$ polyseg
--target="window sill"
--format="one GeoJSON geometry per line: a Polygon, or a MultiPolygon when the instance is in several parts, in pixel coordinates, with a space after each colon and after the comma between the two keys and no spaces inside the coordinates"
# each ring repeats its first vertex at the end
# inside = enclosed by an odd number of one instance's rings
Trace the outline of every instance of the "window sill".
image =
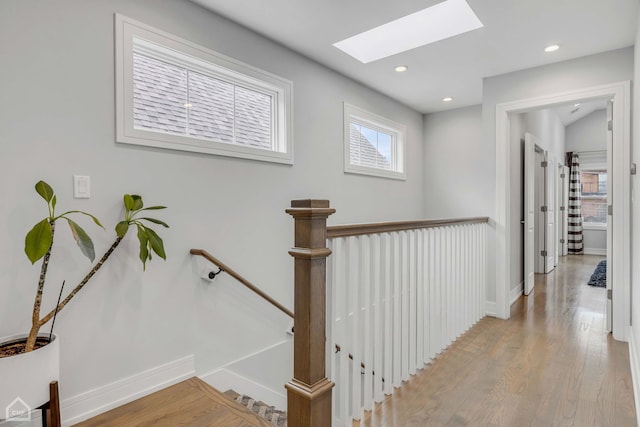
{"type": "Polygon", "coordinates": [[[586,230],[598,230],[605,231],[608,229],[607,228],[606,224],[585,223],[584,223],[583,224],[583,229],[586,230]]]}

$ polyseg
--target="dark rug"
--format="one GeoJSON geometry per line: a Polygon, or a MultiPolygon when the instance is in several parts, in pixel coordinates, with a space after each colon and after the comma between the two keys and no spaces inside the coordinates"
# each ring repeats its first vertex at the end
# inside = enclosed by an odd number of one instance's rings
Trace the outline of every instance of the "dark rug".
{"type": "Polygon", "coordinates": [[[268,421],[273,427],[287,427],[286,413],[264,403],[260,401],[257,401],[248,396],[242,395],[235,398],[236,402],[241,404],[268,421]]]}
{"type": "Polygon", "coordinates": [[[597,287],[601,287],[606,288],[606,260],[601,260],[598,264],[591,277],[588,283],[588,285],[597,287]]]}

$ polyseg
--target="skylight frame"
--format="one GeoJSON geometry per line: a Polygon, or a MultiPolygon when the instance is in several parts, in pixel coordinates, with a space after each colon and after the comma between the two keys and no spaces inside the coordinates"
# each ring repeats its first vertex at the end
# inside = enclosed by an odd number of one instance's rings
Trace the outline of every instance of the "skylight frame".
{"type": "Polygon", "coordinates": [[[413,13],[332,44],[337,48],[365,64],[474,30],[484,26],[465,0],[447,0],[427,8],[413,13]]]}

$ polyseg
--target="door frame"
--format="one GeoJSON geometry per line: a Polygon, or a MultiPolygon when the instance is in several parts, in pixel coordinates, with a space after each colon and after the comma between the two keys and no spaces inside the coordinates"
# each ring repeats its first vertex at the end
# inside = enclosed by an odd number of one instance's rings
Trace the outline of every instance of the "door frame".
{"type": "Polygon", "coordinates": [[[505,319],[510,317],[510,282],[512,263],[508,260],[512,253],[511,246],[511,225],[515,218],[511,218],[510,207],[510,153],[511,147],[509,113],[515,114],[566,103],[599,98],[610,97],[615,105],[613,113],[613,164],[612,179],[616,184],[611,193],[614,201],[612,220],[612,231],[613,244],[611,248],[613,260],[611,268],[615,286],[612,291],[613,319],[612,331],[615,340],[628,341],[630,318],[630,233],[624,233],[630,229],[630,180],[631,146],[630,142],[631,102],[631,81],[615,83],[498,104],[496,106],[496,199],[495,240],[496,316],[505,319]]]}

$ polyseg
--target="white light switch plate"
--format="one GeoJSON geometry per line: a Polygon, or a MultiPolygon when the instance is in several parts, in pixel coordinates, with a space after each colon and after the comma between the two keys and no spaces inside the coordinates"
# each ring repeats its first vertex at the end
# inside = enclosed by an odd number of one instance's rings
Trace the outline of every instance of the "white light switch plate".
{"type": "Polygon", "coordinates": [[[74,175],[74,198],[90,198],[91,193],[90,190],[90,177],[86,176],[74,175]]]}

